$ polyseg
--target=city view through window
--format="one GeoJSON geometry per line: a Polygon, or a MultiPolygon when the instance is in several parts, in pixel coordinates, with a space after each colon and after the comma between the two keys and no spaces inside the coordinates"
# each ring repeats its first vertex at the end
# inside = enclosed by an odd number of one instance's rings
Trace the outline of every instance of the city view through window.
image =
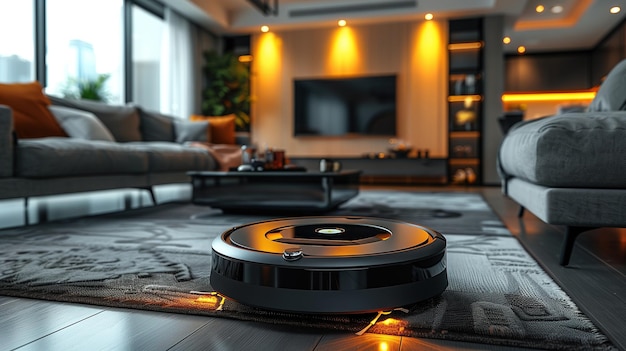
{"type": "Polygon", "coordinates": [[[32,1],[24,1],[0,0],[0,33],[4,33],[0,36],[0,82],[27,82],[35,79],[34,58],[34,10],[32,1]]]}
{"type": "Polygon", "coordinates": [[[111,102],[124,102],[123,89],[124,85],[123,28],[123,0],[92,1],[76,0],[46,0],[46,34],[47,46],[46,55],[47,77],[46,93],[55,95],[80,97],[80,86],[88,82],[93,82],[100,78],[105,80],[100,92],[104,101],[111,102]]]}
{"type": "MultiPolygon", "coordinates": [[[[46,0],[46,94],[69,97],[80,97],[80,88],[84,82],[104,81],[100,93],[104,101],[111,103],[121,103],[125,102],[124,81],[124,15],[123,0],[92,1],[78,0],[46,0]]],[[[34,1],[20,0],[0,0],[0,30],[3,34],[0,38],[0,82],[5,83],[28,82],[35,80],[35,44],[34,1]]],[[[131,14],[133,21],[132,56],[133,78],[133,101],[155,110],[159,110],[161,45],[164,20],[134,4],[131,14]]]]}

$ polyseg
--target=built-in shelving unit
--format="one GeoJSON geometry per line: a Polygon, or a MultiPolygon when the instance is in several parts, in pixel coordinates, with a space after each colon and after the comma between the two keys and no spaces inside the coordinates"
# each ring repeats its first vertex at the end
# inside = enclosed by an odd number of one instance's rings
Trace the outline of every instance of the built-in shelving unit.
{"type": "Polygon", "coordinates": [[[449,21],[449,39],[448,43],[449,63],[448,120],[449,130],[448,159],[449,181],[453,184],[482,184],[481,163],[482,132],[483,72],[483,50],[484,44],[482,18],[471,19],[453,20],[449,21]]]}

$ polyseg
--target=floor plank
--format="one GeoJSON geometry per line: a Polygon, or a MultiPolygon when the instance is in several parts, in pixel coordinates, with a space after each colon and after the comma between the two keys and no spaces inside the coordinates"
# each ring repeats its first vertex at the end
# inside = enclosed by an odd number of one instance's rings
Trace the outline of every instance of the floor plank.
{"type": "Polygon", "coordinates": [[[17,350],[22,351],[44,350],[49,351],[60,350],[92,350],[96,349],[107,350],[166,350],[207,323],[208,317],[194,316],[153,312],[122,310],[107,310],[83,321],[78,324],[74,324],[45,337],[39,339],[17,350]]]}
{"type": "Polygon", "coordinates": [[[102,309],[69,304],[26,299],[13,299],[9,303],[3,304],[0,309],[0,350],[11,350],[19,347],[73,325],[80,324],[80,322],[102,312],[102,309]]]}
{"type": "Polygon", "coordinates": [[[399,351],[401,344],[401,337],[395,336],[376,334],[366,334],[359,336],[353,333],[346,334],[344,333],[340,333],[336,334],[328,334],[324,335],[319,344],[315,349],[315,351],[399,351]]]}
{"type": "Polygon", "coordinates": [[[319,332],[298,328],[242,321],[220,318],[210,320],[202,327],[168,350],[182,350],[186,351],[197,350],[250,350],[261,351],[266,350],[270,351],[277,350],[314,350],[322,336],[319,332]]]}
{"type": "Polygon", "coordinates": [[[0,306],[5,304],[17,301],[16,299],[10,297],[0,296],[0,306]]]}

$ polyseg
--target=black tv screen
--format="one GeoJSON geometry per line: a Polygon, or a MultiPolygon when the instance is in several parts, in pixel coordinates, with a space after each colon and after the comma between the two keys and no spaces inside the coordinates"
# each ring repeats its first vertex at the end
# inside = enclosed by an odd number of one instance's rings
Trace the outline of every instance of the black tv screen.
{"type": "Polygon", "coordinates": [[[376,76],[349,78],[311,79],[294,79],[294,136],[339,136],[352,135],[375,136],[396,136],[396,75],[376,76]]]}

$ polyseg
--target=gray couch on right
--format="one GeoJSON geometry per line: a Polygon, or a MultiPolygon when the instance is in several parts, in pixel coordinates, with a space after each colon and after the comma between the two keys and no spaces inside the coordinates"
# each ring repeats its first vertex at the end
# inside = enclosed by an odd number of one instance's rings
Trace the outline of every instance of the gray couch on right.
{"type": "Polygon", "coordinates": [[[579,234],[601,227],[626,227],[626,59],[614,67],[600,87],[599,91],[586,112],[561,114],[517,123],[509,130],[500,147],[498,157],[498,168],[504,194],[520,204],[520,218],[526,209],[548,224],[566,226],[566,233],[561,252],[560,265],[568,265],[575,241],[579,234]]]}

